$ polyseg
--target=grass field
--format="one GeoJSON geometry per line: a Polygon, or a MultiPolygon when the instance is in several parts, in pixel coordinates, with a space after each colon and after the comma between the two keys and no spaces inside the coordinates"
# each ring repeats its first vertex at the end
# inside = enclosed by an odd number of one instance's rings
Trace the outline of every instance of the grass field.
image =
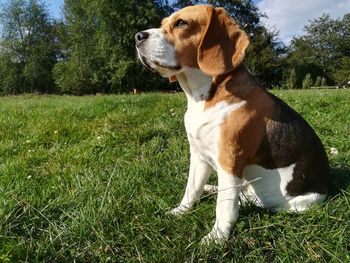
{"type": "MultiPolygon", "coordinates": [[[[180,201],[185,187],[189,162],[189,153],[183,122],[186,103],[184,94],[169,95],[151,94],[116,96],[64,97],[54,96],[25,96],[0,98],[0,262],[265,262],[350,262],[350,90],[314,90],[310,91],[279,91],[275,92],[303,115],[315,129],[323,141],[330,160],[332,180],[331,194],[328,201],[321,207],[316,207],[302,214],[288,214],[284,212],[272,214],[265,210],[250,206],[240,208],[240,218],[228,243],[221,247],[201,248],[198,242],[211,228],[215,218],[215,196],[203,199],[188,215],[177,218],[165,214],[180,201]]],[[[216,182],[215,174],[210,181],[216,182]]]]}

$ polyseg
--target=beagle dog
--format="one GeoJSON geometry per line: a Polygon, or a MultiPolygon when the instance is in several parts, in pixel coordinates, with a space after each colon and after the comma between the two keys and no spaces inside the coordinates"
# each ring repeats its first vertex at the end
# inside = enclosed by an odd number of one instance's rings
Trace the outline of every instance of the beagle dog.
{"type": "Polygon", "coordinates": [[[140,32],[135,35],[138,56],[145,67],[157,72],[173,81],[178,81],[187,97],[188,104],[184,119],[191,154],[188,180],[186,190],[180,205],[170,212],[175,215],[185,214],[199,199],[204,191],[217,192],[216,219],[212,231],[202,240],[205,242],[226,240],[239,216],[239,205],[248,202],[274,211],[285,210],[299,212],[325,200],[329,185],[329,168],[327,156],[321,141],[307,122],[284,102],[267,91],[255,81],[250,72],[242,62],[249,42],[247,35],[227,13],[224,9],[206,5],[185,7],[162,21],[161,27],[140,32]],[[218,173],[218,186],[205,185],[213,169],[218,173]]]}

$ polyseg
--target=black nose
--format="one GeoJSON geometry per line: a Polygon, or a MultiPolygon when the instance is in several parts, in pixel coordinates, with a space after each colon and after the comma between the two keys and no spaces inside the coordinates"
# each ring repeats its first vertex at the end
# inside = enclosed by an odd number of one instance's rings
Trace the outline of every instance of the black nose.
{"type": "Polygon", "coordinates": [[[135,40],[137,44],[141,43],[142,42],[148,38],[149,37],[149,33],[142,31],[143,32],[138,32],[135,36],[135,40]]]}

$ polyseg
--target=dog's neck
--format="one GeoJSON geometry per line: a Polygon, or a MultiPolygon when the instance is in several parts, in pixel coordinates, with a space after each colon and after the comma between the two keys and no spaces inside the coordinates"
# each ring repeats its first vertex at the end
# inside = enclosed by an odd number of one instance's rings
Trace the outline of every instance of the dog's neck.
{"type": "Polygon", "coordinates": [[[226,74],[215,77],[205,75],[200,69],[192,68],[186,70],[175,76],[176,77],[181,87],[187,96],[188,106],[194,105],[200,103],[206,102],[210,104],[214,104],[218,101],[225,100],[230,96],[230,100],[241,100],[253,89],[260,86],[256,82],[251,74],[244,64],[242,64],[233,71],[226,74]]]}
{"type": "Polygon", "coordinates": [[[197,103],[203,101],[205,101],[209,94],[213,79],[212,77],[204,74],[200,69],[193,68],[189,68],[177,75],[175,75],[181,87],[185,93],[187,97],[189,103],[197,103]]]}

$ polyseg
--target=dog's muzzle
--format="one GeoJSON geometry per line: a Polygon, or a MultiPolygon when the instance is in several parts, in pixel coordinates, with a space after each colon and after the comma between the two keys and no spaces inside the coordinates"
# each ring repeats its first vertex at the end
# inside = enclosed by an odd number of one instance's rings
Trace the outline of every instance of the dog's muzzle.
{"type": "Polygon", "coordinates": [[[144,42],[148,39],[150,34],[148,32],[142,31],[135,34],[135,36],[136,49],[137,49],[138,56],[143,65],[150,70],[154,72],[156,71],[151,67],[151,66],[144,55],[142,55],[139,49],[143,42],[144,42]]]}
{"type": "Polygon", "coordinates": [[[164,77],[168,77],[168,75],[174,75],[174,72],[178,72],[182,67],[178,65],[176,60],[174,47],[164,38],[164,35],[161,29],[150,29],[148,30],[139,32],[135,34],[135,39],[138,56],[143,65],[150,70],[158,72],[164,77]]]}
{"type": "Polygon", "coordinates": [[[142,31],[140,32],[139,32],[135,34],[135,39],[136,45],[138,48],[141,44],[143,42],[148,39],[149,35],[149,33],[142,31]]]}

